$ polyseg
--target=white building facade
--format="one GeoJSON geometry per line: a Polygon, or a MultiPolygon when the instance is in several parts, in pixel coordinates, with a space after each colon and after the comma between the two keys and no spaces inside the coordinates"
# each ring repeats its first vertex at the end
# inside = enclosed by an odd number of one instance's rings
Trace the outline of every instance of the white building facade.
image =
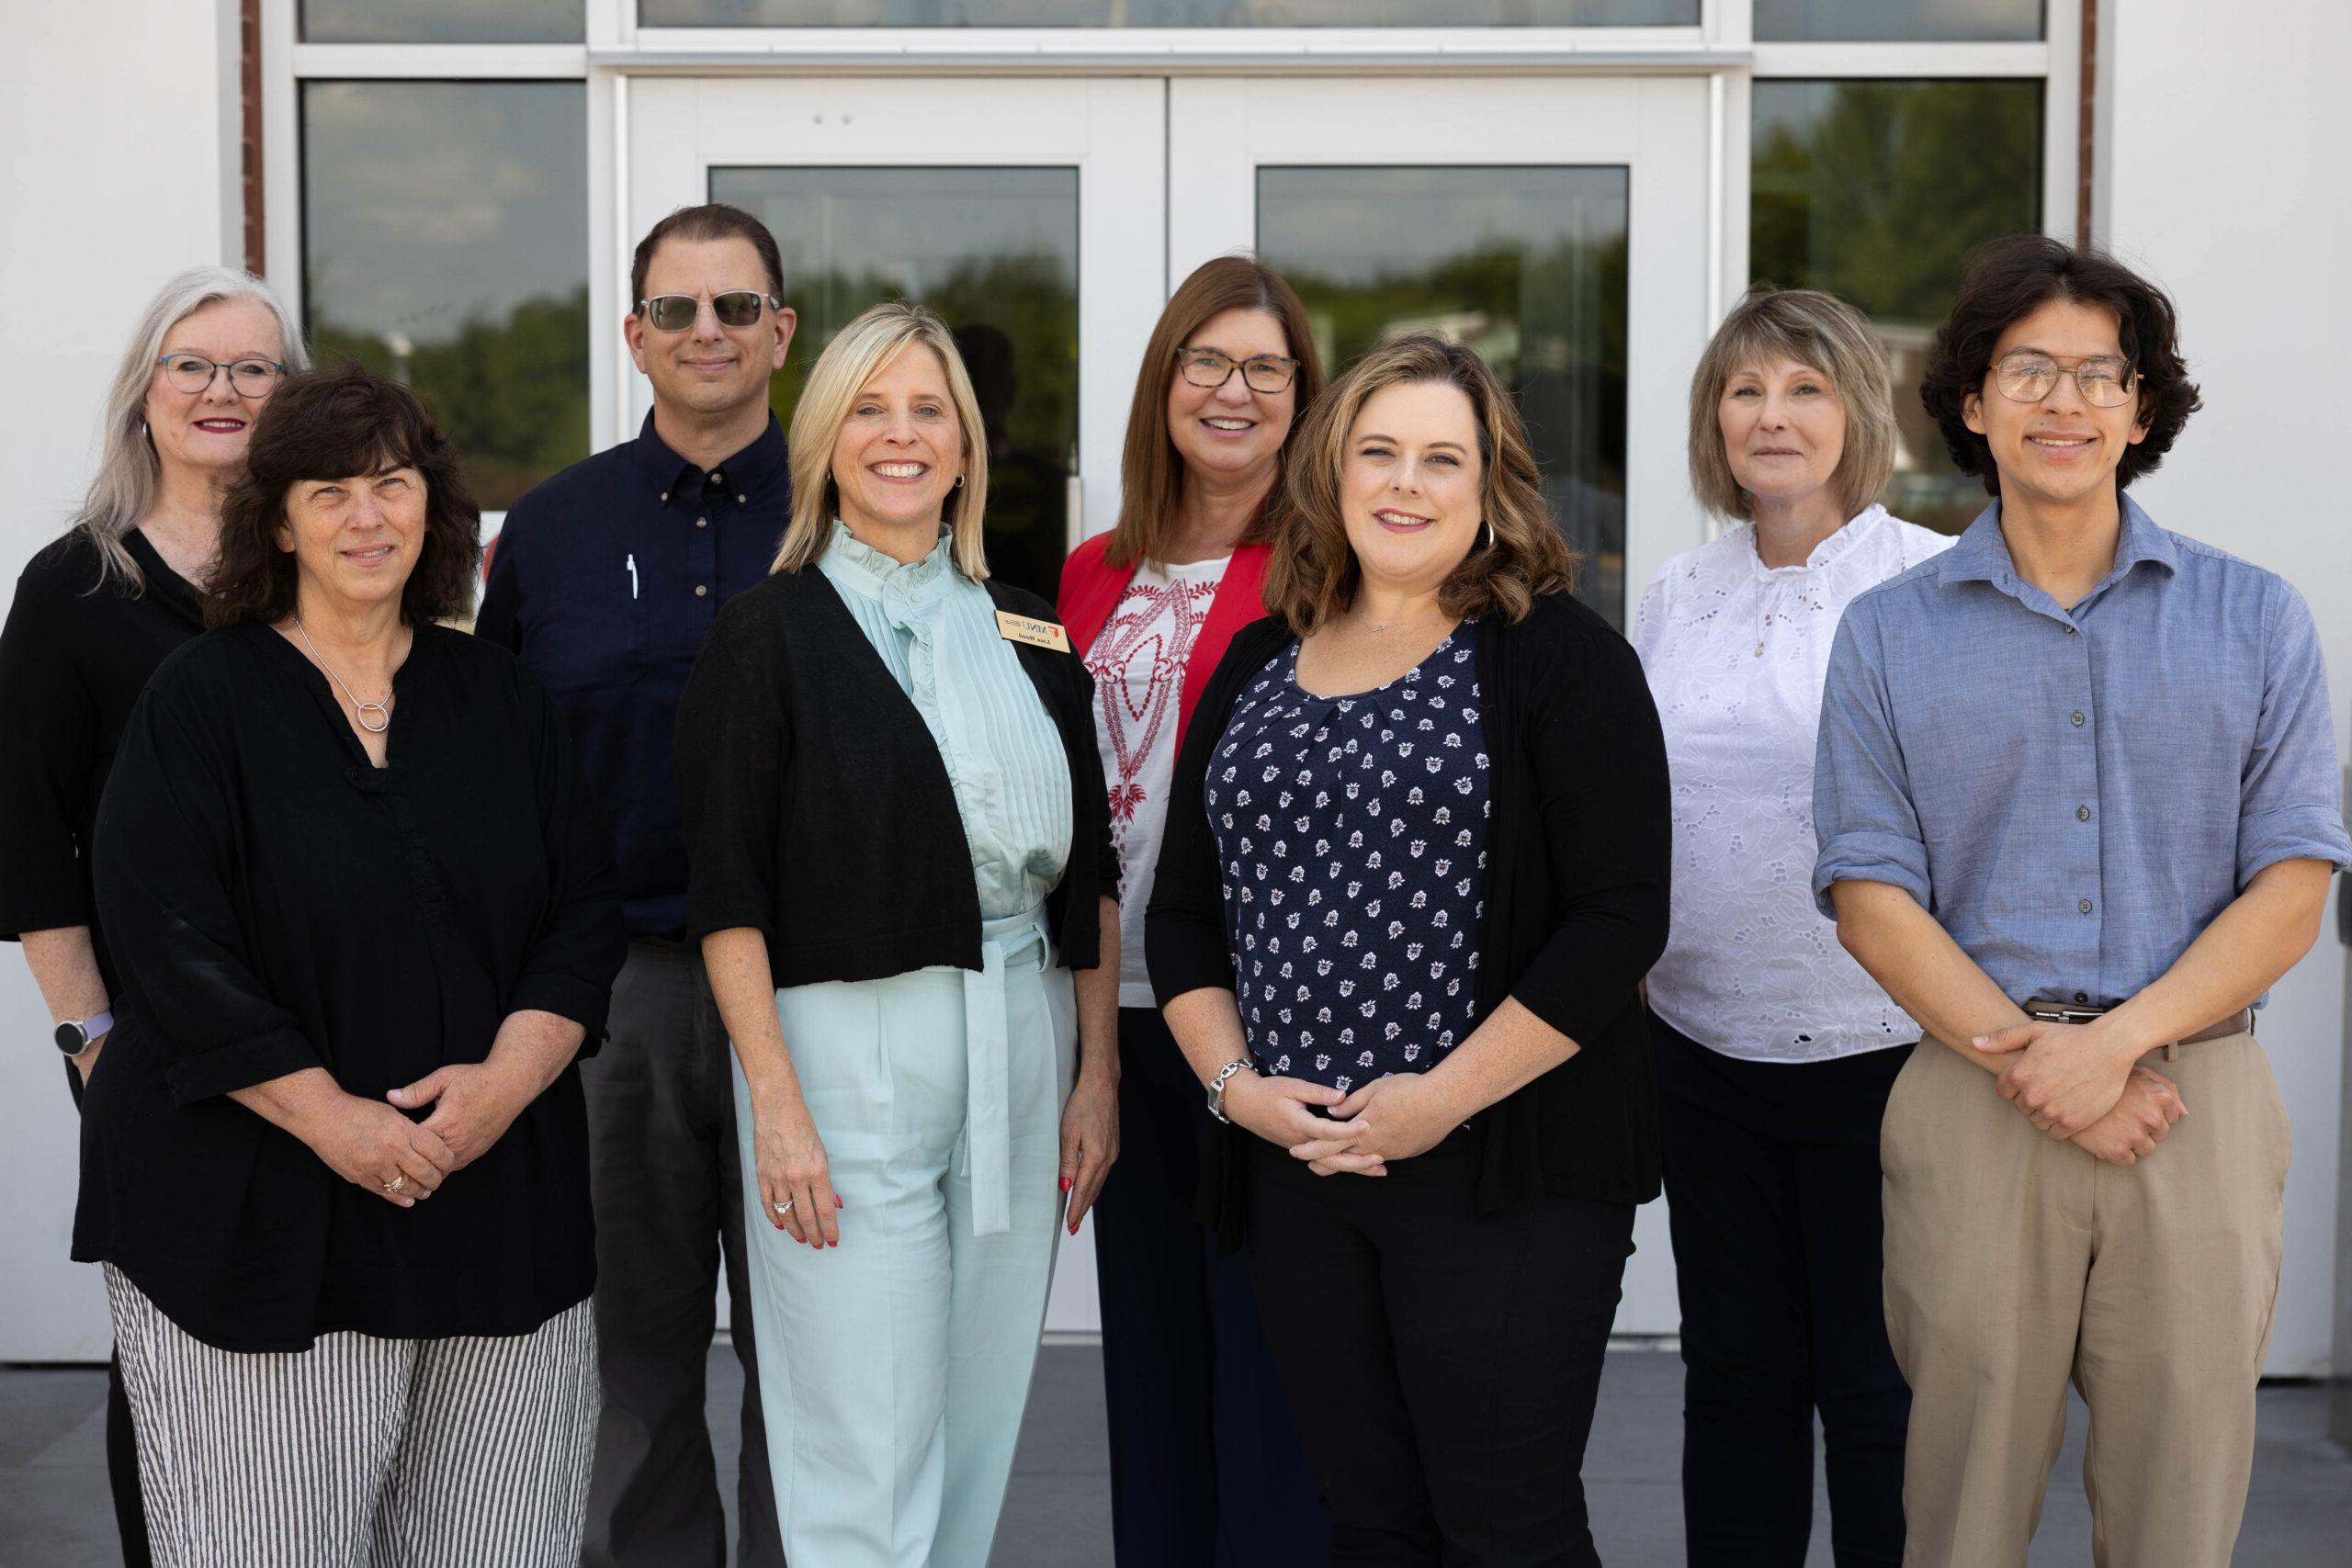
{"type": "MultiPolygon", "coordinates": [[[[1707,536],[1683,473],[1686,381],[1713,325],[1752,278],[1834,288],[1871,311],[1906,382],[1971,243],[2023,228],[2105,244],[2173,290],[2207,406],[2139,496],[2161,522],[2286,573],[2310,599],[2336,676],[2338,747],[2352,739],[2352,534],[2329,517],[2317,379],[2352,344],[2336,260],[2352,249],[2352,109],[2330,76],[2352,51],[2352,19],[2316,0],[1456,0],[1443,7],[1351,0],[85,0],[24,10],[0,74],[12,120],[0,268],[28,342],[0,395],[14,502],[0,519],[0,562],[14,570],[62,527],[90,472],[102,391],[133,316],[165,276],[193,263],[256,264],[295,303],[323,357],[355,354],[413,381],[448,423],[492,511],[563,464],[634,434],[649,404],[619,334],[635,238],[677,205],[724,198],[760,211],[778,235],[802,334],[775,391],[783,410],[829,333],[885,292],[926,300],[960,330],[998,440],[1000,570],[1046,590],[1068,543],[1113,521],[1125,412],[1146,337],[1172,286],[1209,256],[1252,248],[1295,281],[1334,367],[1396,323],[1434,324],[1481,348],[1520,393],[1560,523],[1588,557],[1586,596],[1618,620],[1662,560],[1707,536]]],[[[76,1133],[40,998],[20,962],[0,954],[0,1360],[97,1360],[108,1339],[96,1271],[67,1263],[76,1133]]],[[[2335,1335],[2347,1031],[2345,953],[2333,915],[2319,947],[2277,988],[2261,1027],[2296,1123],[2273,1373],[2350,1372],[2335,1335]]],[[[1908,397],[1893,510],[1949,529],[1979,507],[1908,397]]],[[[1662,1205],[1644,1211],[1619,1328],[1671,1335],[1677,1316],[1662,1205]]],[[[1067,1249],[1051,1326],[1093,1325],[1090,1251],[1067,1249]]]]}

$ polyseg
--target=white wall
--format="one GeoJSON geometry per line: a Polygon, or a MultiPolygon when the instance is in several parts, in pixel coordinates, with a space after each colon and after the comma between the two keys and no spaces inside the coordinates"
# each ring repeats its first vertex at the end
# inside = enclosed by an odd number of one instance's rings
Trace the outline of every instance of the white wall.
{"type": "MultiPolygon", "coordinates": [[[[2162,470],[2133,489],[2159,522],[2282,572],[2311,603],[2329,658],[2339,755],[2352,740],[2345,697],[2352,691],[2352,536],[2341,500],[2342,412],[2324,389],[2352,350],[2352,305],[2343,263],[2352,245],[2346,159],[2352,152],[2352,98],[2343,91],[2342,64],[2352,53],[2352,11],[2325,0],[2109,0],[2101,7],[2098,240],[2170,289],[2181,312],[2186,351],[2206,400],[2162,470]]],[[[2286,1202],[2286,1262],[2267,1370],[2281,1376],[2324,1373],[2330,1357],[2341,1079],[2346,1059],[2344,957],[2331,912],[2318,946],[2277,989],[2259,1028],[2294,1123],[2295,1145],[2286,1202]]]]}
{"type": "MultiPolygon", "coordinates": [[[[0,72],[7,153],[0,159],[0,298],[11,304],[11,360],[0,381],[0,473],[6,475],[7,504],[0,509],[0,568],[10,589],[24,560],[61,530],[95,463],[98,409],[132,321],[164,278],[185,265],[241,261],[234,4],[222,0],[74,0],[70,4],[10,4],[0,72]]],[[[0,948],[0,1359],[104,1359],[109,1337],[97,1271],[66,1260],[76,1176],[75,1122],[41,1000],[15,947],[0,948]]],[[[156,1193],[158,1204],[201,1200],[194,1185],[187,1194],[156,1193]]]]}

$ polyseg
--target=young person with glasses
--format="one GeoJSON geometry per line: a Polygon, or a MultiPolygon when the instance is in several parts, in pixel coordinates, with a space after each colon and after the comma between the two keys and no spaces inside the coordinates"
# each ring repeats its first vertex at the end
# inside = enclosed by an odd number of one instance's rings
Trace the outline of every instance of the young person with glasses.
{"type": "Polygon", "coordinates": [[[2252,1023],[2267,990],[2315,941],[2331,870],[2349,863],[2322,652],[2304,600],[2280,577],[2158,526],[2125,489],[2158,464],[2198,406],[2165,295],[2106,256],[2022,235],[1980,254],[1932,350],[1921,391],[1962,471],[1982,475],[1994,500],[1952,549],[1852,601],[1832,649],[1822,712],[1814,801],[1821,849],[1812,886],[1845,945],[1926,1032],[1892,1089],[1882,1133],[1887,1327],[1913,1395],[1905,1475],[1909,1565],[2021,1562],[2062,1438],[2070,1376],[2092,1415],[2085,1478],[2104,1568],[2227,1562],[2244,1510],[2261,1370],[2279,1273],[2289,1121],[2252,1023]]]}
{"type": "Polygon", "coordinates": [[[738,1494],[740,1564],[775,1568],[783,1562],[760,1406],[726,1035],[686,925],[687,863],[671,753],[676,715],[688,674],[724,603],[764,578],[789,512],[791,490],[784,435],[768,405],[769,376],[783,364],[797,318],[784,303],[775,240],[752,214],[718,204],[679,209],[657,223],[635,250],[626,341],[652,389],[653,407],[637,438],[576,464],[518,500],[501,532],[476,632],[513,649],[552,690],[585,769],[613,818],[630,948],[613,996],[610,1041],[582,1069],[591,1124],[598,1270],[595,1300],[604,1400],[583,1561],[594,1568],[725,1564],[725,1526],[705,1410],[705,1371],[723,1257],[734,1348],[745,1372],[738,1494]]]}
{"type": "Polygon", "coordinates": [[[1154,999],[1144,954],[1144,913],[1170,803],[1175,761],[1193,708],[1236,632],[1266,615],[1262,590],[1275,530],[1290,510],[1280,486],[1283,459],[1298,418],[1322,390],[1322,374],[1304,306],[1285,280],[1244,255],[1206,262],[1176,289],[1153,333],[1136,379],[1123,457],[1121,515],[1114,530],[1080,543],[1064,566],[1057,605],[1095,682],[1095,723],[1123,886],[1119,1015],[1122,1161],[1104,1186],[1094,1231],[1110,1436],[1114,1546],[1121,1568],[1196,1568],[1270,1558],[1298,1568],[1328,1561],[1329,1533],[1238,1256],[1220,1258],[1194,1213],[1200,1151],[1214,1127],[1154,999]]]}

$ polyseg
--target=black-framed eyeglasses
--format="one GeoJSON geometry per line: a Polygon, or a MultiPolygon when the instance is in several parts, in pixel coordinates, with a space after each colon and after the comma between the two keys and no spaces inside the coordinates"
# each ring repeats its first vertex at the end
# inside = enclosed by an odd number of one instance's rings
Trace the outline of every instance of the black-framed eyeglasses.
{"type": "MultiPolygon", "coordinates": [[[[716,320],[724,327],[741,328],[758,323],[763,304],[781,308],[781,300],[757,290],[727,290],[709,297],[716,320]]],[[[683,332],[693,326],[699,310],[699,300],[693,295],[668,294],[639,300],[639,309],[651,327],[665,332],[683,332]]]]}
{"type": "Polygon", "coordinates": [[[1239,368],[1247,387],[1254,391],[1270,394],[1284,390],[1292,382],[1301,361],[1279,355],[1259,355],[1238,362],[1218,350],[1207,348],[1180,349],[1177,361],[1185,380],[1191,385],[1209,389],[1222,388],[1239,368]]]}
{"type": "Polygon", "coordinates": [[[2072,378],[2083,400],[2096,407],[2119,407],[2132,400],[2139,377],[2127,360],[2113,356],[2092,356],[2067,363],[2030,350],[2016,350],[2003,356],[1993,367],[1995,385],[2003,396],[2014,401],[2031,403],[2044,400],[2063,375],[2072,378]]]}
{"type": "Polygon", "coordinates": [[[169,386],[185,394],[199,395],[207,391],[220,374],[226,371],[232,389],[240,396],[254,398],[266,397],[287,373],[283,363],[257,357],[244,358],[232,362],[219,362],[193,353],[175,353],[160,355],[157,362],[163,368],[169,386]]]}

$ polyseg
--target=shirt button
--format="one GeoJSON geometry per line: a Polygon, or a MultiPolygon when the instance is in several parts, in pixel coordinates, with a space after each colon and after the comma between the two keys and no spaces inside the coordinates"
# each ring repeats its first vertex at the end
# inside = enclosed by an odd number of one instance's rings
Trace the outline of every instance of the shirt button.
{"type": "Polygon", "coordinates": [[[739,493],[737,497],[739,504],[748,504],[748,494],[739,493]]]}
{"type": "Polygon", "coordinates": [[[2091,814],[2090,808],[2086,805],[2078,807],[2076,814],[2078,820],[2086,822],[2090,819],[2091,814]]]}
{"type": "Polygon", "coordinates": [[[697,517],[695,525],[698,528],[707,528],[707,517],[697,517]]]}
{"type": "Polygon", "coordinates": [[[2074,994],[2074,1001],[2079,1005],[2086,1005],[2088,1000],[2086,992],[2078,991],[2074,994]]]}
{"type": "MultiPolygon", "coordinates": [[[[694,591],[696,597],[703,597],[707,595],[708,590],[707,586],[704,584],[696,584],[694,591]]],[[[2087,904],[2085,908],[2087,911],[2087,904]]]]}
{"type": "Polygon", "coordinates": [[[2071,715],[2070,723],[2075,727],[2082,727],[2086,722],[2086,716],[2079,710],[2071,715]]]}
{"type": "Polygon", "coordinates": [[[715,486],[723,484],[723,471],[714,470],[708,475],[708,483],[715,486]]]}
{"type": "Polygon", "coordinates": [[[2078,911],[2086,916],[2093,911],[2093,902],[2086,897],[2078,902],[2078,911]]]}
{"type": "Polygon", "coordinates": [[[2078,627],[2072,624],[2068,624],[2065,628],[2069,635],[2077,635],[2078,631],[2078,627]]]}

